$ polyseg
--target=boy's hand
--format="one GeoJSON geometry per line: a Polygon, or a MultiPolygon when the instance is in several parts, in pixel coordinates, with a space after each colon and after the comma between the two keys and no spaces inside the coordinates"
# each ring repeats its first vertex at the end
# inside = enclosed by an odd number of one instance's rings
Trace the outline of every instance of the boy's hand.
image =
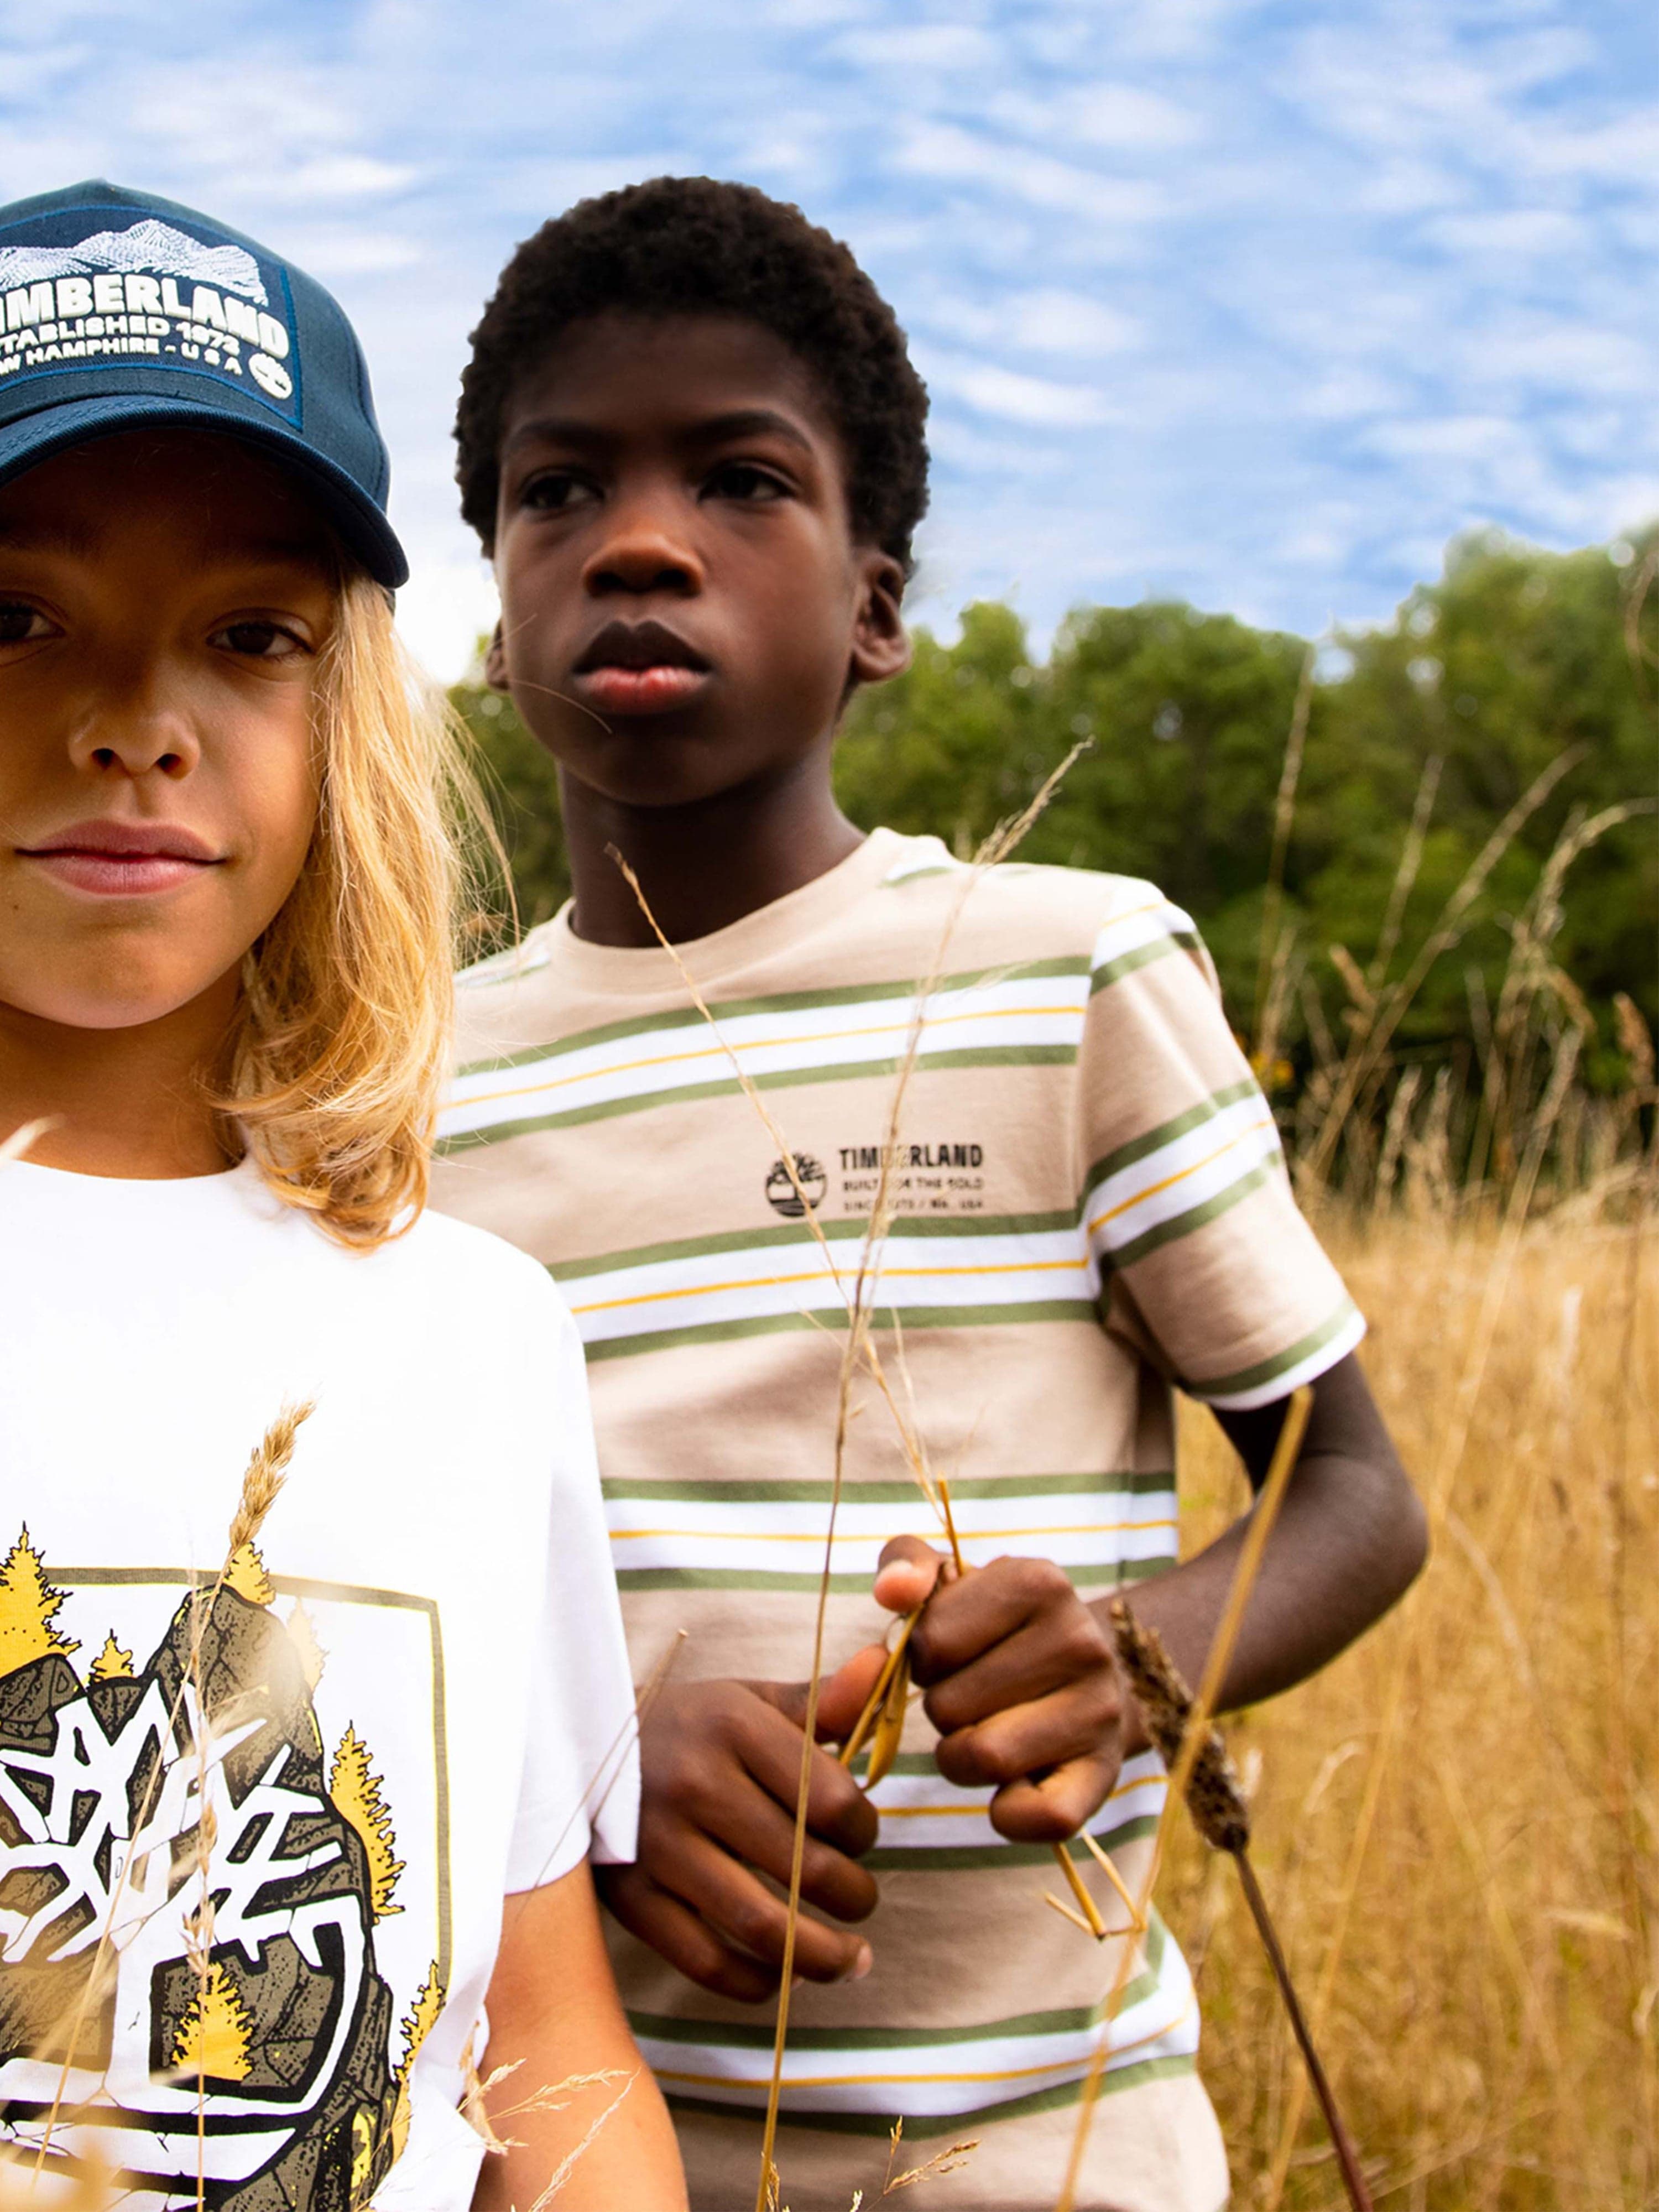
{"type": "Polygon", "coordinates": [[[901,1536],[884,1547],[873,1590],[880,1604],[904,1613],[927,1600],[909,1644],[914,1679],[926,1687],[925,1710],[940,1735],[935,1756],[941,1775],[959,1787],[995,1785],[989,1816],[1000,1833],[1019,1843],[1052,1842],[1073,1834],[1100,1806],[1114,1784],[1124,1754],[1131,1702],[1121,1683],[1107,1632],[1057,1565],[1040,1559],[1005,1559],[963,1576],[919,1538],[901,1536]]]}
{"type": "MultiPolygon", "coordinates": [[[[642,1793],[637,1863],[595,1869],[605,1905],[625,1927],[696,1983],[729,1998],[757,2002],[777,1991],[787,1921],[786,1905],[757,1877],[757,1869],[787,1891],[808,1686],[714,1680],[665,1686],[647,1711],[641,1729],[642,1793]]],[[[855,1861],[874,1844],[878,1820],[850,1776],[827,1750],[814,1751],[801,1898],[843,1923],[864,1919],[877,1903],[876,1882],[855,1861]]],[[[797,1923],[794,1973],[823,1983],[857,1978],[870,1969],[870,1945],[802,1912],[797,1923]]],[[[817,1735],[835,1741],[849,1733],[875,1681],[883,1654],[871,1646],[822,1682],[817,1735]]]]}

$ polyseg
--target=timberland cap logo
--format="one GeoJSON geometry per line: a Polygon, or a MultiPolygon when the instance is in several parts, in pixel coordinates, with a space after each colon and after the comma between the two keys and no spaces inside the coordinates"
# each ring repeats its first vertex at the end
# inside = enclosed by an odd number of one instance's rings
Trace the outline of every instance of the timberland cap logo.
{"type": "Polygon", "coordinates": [[[794,1176],[792,1179],[788,1166],[782,1158],[775,1162],[766,1178],[765,1195],[775,1210],[787,1219],[802,1219],[809,1208],[816,1211],[826,1194],[829,1182],[823,1165],[811,1156],[798,1152],[793,1155],[794,1176]]]}
{"type": "Polygon", "coordinates": [[[223,386],[251,392],[296,428],[300,414],[298,364],[289,288],[279,264],[265,263],[240,245],[192,234],[174,222],[149,217],[118,228],[121,209],[106,211],[118,220],[97,228],[98,210],[83,208],[36,215],[0,231],[0,396],[14,383],[40,375],[88,371],[88,395],[96,396],[96,372],[120,367],[162,369],[210,378],[223,386]]]}

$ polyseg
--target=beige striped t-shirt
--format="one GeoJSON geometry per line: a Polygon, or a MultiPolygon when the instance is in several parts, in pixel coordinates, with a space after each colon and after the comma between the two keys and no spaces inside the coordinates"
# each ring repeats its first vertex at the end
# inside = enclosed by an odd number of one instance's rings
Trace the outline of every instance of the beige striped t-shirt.
{"type": "MultiPolygon", "coordinates": [[[[719,1027],[712,1034],[668,954],[584,943],[563,915],[461,979],[462,1063],[443,1115],[435,1202],[520,1244],[556,1276],[586,1342],[604,1486],[636,1680],[684,1629],[681,1676],[805,1676],[830,1508],[837,1386],[847,1317],[922,978],[929,983],[890,1177],[895,1212],[876,1279],[877,1348],[950,1491],[966,1557],[1047,1556],[1089,1594],[1163,1571],[1177,1556],[1171,1385],[1224,1408],[1269,1403],[1351,1351],[1363,1324],[1291,1197],[1272,1116],[1223,1018],[1208,962],[1188,919],[1144,882],[1020,864],[974,874],[935,841],[878,830],[836,869],[681,953],[719,1027]],[[735,1079],[734,1059],[762,1096],[775,1136],[735,1079]]],[[[1196,2078],[1197,2009],[1179,1948],[1155,1920],[1115,2017],[1104,2017],[1117,1960],[1044,1907],[1052,1857],[998,1837],[982,1791],[944,1782],[918,1706],[895,1771],[880,1786],[873,1972],[856,1985],[794,1993],[780,2162],[794,2212],[842,2212],[855,2185],[875,2193],[894,2118],[920,2152],[939,2136],[980,2135],[987,2147],[949,2185],[956,2212],[1025,2212],[1054,2201],[1067,2111],[1103,2035],[1115,2142],[1147,2139],[1079,2200],[1164,2212],[1212,2212],[1226,2187],[1213,2122],[1196,2078]]],[[[617,1966],[641,2045],[681,2112],[697,2207],[740,2201],[772,2060],[767,2019],[708,1996],[618,1933],[617,1966]]],[[[867,1594],[882,1543],[905,1530],[940,1540],[879,1394],[860,1377],[834,1540],[825,1660],[833,1666],[890,1625],[867,1594]]],[[[1155,1757],[1133,1759],[1091,1826],[1134,1885],[1164,1789],[1155,1757]]]]}

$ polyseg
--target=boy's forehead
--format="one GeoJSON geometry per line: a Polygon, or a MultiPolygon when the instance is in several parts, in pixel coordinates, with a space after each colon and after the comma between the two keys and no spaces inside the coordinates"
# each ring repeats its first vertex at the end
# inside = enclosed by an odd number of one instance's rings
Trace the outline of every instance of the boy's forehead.
{"type": "Polygon", "coordinates": [[[503,450],[535,425],[591,425],[614,436],[639,432],[692,432],[726,417],[768,415],[813,441],[839,445],[836,428],[811,365],[779,335],[756,320],[736,315],[643,314],[609,312],[570,323],[520,372],[509,393],[502,420],[503,450]]]}

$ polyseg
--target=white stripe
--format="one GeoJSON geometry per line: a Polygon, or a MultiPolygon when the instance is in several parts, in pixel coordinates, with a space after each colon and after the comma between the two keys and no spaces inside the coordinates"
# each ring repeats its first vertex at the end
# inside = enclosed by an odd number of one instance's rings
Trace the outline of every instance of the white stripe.
{"type": "Polygon", "coordinates": [[[1190,916],[1166,899],[1150,884],[1136,884],[1127,887],[1145,896],[1127,911],[1107,921],[1095,941],[1091,968],[1097,973],[1127,955],[1178,935],[1196,936],[1195,927],[1190,916]]]}
{"type": "MultiPolygon", "coordinates": [[[[615,1102],[730,1079],[727,1046],[752,1078],[892,1061],[906,1050],[915,1013],[914,995],[783,1012],[767,1011],[720,1018],[718,1038],[701,1016],[673,1017],[629,1037],[556,1049],[512,1067],[477,1069],[453,1079],[441,1119],[440,1134],[447,1139],[522,1118],[582,1110],[615,1102]]],[[[1088,978],[1081,975],[1013,978],[935,993],[929,1000],[921,1054],[1040,1047],[1077,1048],[1087,1000],[1088,978]]]]}
{"type": "MultiPolygon", "coordinates": [[[[602,1342],[668,1329],[808,1312],[844,1314],[854,1291],[863,1239],[833,1241],[833,1261],[813,1240],[681,1256],[573,1278],[561,1285],[586,1344],[602,1342]]],[[[988,1305],[1060,1299],[1092,1300],[1098,1293],[1098,1273],[1072,1229],[1014,1235],[919,1237],[892,1234],[884,1243],[874,1296],[875,1309],[988,1305]]]]}
{"type": "Polygon", "coordinates": [[[1334,1336],[1304,1358],[1264,1383],[1243,1391],[1217,1395],[1197,1384],[1187,1383],[1182,1386],[1202,1402],[1222,1410],[1249,1410],[1288,1397],[1294,1389],[1328,1371],[1356,1348],[1366,1333],[1366,1324],[1358,1311],[1354,1309],[1334,1336]]]}
{"type": "MultiPolygon", "coordinates": [[[[614,1562],[617,1571],[685,1569],[815,1573],[823,1557],[829,1514],[827,1503],[746,1502],[617,1498],[606,1500],[614,1562]]],[[[1037,1555],[1069,1568],[1174,1559],[1176,1547],[1176,1502],[1174,1493],[1097,1492],[993,1498],[952,1498],[953,1518],[970,1565],[985,1565],[1005,1555],[1037,1555]]],[[[873,1576],[884,1546],[895,1536],[911,1533],[941,1541],[933,1515],[919,1489],[912,1500],[869,1503],[849,1492],[836,1514],[833,1565],[837,1573],[873,1576]]]]}
{"type": "MultiPolygon", "coordinates": [[[[870,2112],[945,2117],[1022,2098],[1082,2079],[1103,2039],[1109,2039],[1109,2071],[1162,2057],[1196,2054],[1199,2018],[1191,1982],[1176,1944],[1166,1940],[1158,1984],[1140,2000],[1101,2027],[922,2045],[857,2046],[786,2050],[782,2061],[783,2109],[795,2112],[870,2112]]],[[[765,2106],[772,2068],[770,2051],[714,2041],[688,2043],[652,2037],[647,2032],[636,2034],[641,2051],[666,2089],[750,2109],[765,2106]]]]}
{"type": "Polygon", "coordinates": [[[1188,1213],[1226,1190],[1263,1162],[1279,1158],[1279,1141],[1270,1109],[1260,1095],[1253,1092],[1095,1184],[1085,1200],[1085,1218],[1091,1246],[1097,1254],[1109,1255],[1149,1230],[1188,1213]]]}
{"type": "MultiPolygon", "coordinates": [[[[994,1790],[957,1788],[937,1773],[889,1774],[871,1794],[871,1801],[882,1818],[879,1846],[890,1850],[947,1846],[996,1847],[1007,1843],[991,1824],[988,1809],[994,1790]]],[[[1114,1790],[1087,1825],[1091,1834],[1104,1838],[1135,1820],[1159,1816],[1168,1791],[1164,1769],[1156,1753],[1145,1753],[1125,1762],[1114,1790]]],[[[1109,1927],[1123,1919],[1121,1906],[1100,1883],[1101,1903],[1109,1927]]],[[[1079,1863],[1088,1872],[1088,1862],[1078,1852],[1079,1863]]]]}

